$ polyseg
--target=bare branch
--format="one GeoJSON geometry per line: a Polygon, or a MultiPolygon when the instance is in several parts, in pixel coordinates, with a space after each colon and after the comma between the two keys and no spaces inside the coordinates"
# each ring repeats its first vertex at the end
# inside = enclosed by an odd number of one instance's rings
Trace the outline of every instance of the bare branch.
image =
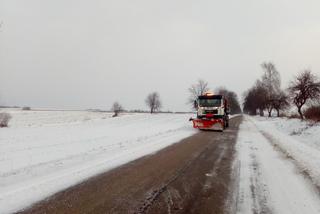
{"type": "Polygon", "coordinates": [[[190,95],[189,96],[188,101],[187,103],[189,104],[194,108],[193,102],[197,99],[197,97],[203,94],[209,90],[208,86],[208,82],[207,82],[203,80],[199,79],[197,83],[192,85],[188,90],[190,95]]]}

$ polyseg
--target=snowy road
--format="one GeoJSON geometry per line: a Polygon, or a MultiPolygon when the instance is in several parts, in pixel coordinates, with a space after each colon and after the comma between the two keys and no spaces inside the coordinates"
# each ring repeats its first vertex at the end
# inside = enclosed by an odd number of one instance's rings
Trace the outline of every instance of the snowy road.
{"type": "MultiPolygon", "coordinates": [[[[277,145],[282,145],[295,140],[290,137],[280,139],[284,142],[275,143],[274,139],[279,139],[280,134],[274,131],[271,127],[267,128],[262,123],[251,117],[245,117],[239,131],[237,148],[238,154],[238,159],[235,163],[235,168],[239,170],[237,177],[239,176],[234,193],[236,197],[236,207],[235,212],[244,214],[255,213],[303,214],[301,213],[316,214],[320,214],[320,194],[315,184],[309,175],[303,174],[297,160],[288,155],[287,149],[294,148],[295,144],[281,148],[277,145]]],[[[299,147],[303,149],[304,145],[300,143],[299,147]]],[[[316,159],[319,160],[319,155],[316,159]]]]}
{"type": "Polygon", "coordinates": [[[230,121],[230,127],[224,132],[203,131],[184,139],[180,142],[167,147],[154,154],[146,156],[99,175],[80,184],[72,187],[36,204],[29,209],[24,210],[21,214],[57,214],[68,214],[91,213],[95,214],[116,213],[163,214],[172,213],[201,214],[224,213],[225,207],[225,200],[228,196],[229,186],[233,160],[235,153],[235,147],[238,130],[242,117],[236,117],[230,121]]]}

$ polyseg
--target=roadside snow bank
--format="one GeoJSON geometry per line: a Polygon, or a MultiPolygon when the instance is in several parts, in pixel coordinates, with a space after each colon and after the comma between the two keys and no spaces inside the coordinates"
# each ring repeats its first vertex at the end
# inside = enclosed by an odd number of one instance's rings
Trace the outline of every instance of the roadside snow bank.
{"type": "MultiPolygon", "coordinates": [[[[320,199],[318,191],[314,187],[308,178],[298,172],[296,166],[283,155],[273,146],[268,137],[263,132],[274,133],[275,127],[266,122],[260,121],[246,116],[240,127],[237,143],[237,150],[238,156],[234,165],[240,169],[237,176],[239,185],[235,185],[236,202],[233,206],[237,207],[235,213],[243,214],[266,213],[295,214],[300,214],[305,213],[312,214],[316,214],[320,213],[320,199]],[[264,131],[260,131],[264,127],[264,131]]],[[[294,146],[287,147],[292,150],[299,149],[294,146]]],[[[292,143],[291,139],[286,138],[288,145],[292,143]]],[[[287,145],[280,140],[277,145],[287,145]]],[[[279,138],[279,132],[275,134],[279,138]]]]}
{"type": "MultiPolygon", "coordinates": [[[[144,114],[126,115],[116,118],[111,118],[100,112],[100,118],[95,114],[94,119],[88,120],[76,119],[74,112],[65,112],[60,116],[61,112],[39,113],[35,112],[23,112],[11,113],[15,119],[10,128],[1,130],[0,141],[0,213],[9,213],[14,212],[44,198],[93,176],[143,156],[157,151],[195,133],[191,125],[188,121],[190,115],[182,114],[162,114],[154,115],[144,114]],[[18,117],[26,119],[19,122],[18,117]]],[[[90,111],[86,116],[90,119],[90,111]]]]}
{"type": "Polygon", "coordinates": [[[315,148],[316,150],[320,150],[320,123],[316,123],[307,121],[302,121],[299,119],[277,118],[254,117],[255,121],[260,122],[258,123],[262,125],[264,124],[285,134],[290,136],[304,144],[311,147],[315,148]]]}
{"type": "Polygon", "coordinates": [[[307,173],[311,178],[315,185],[320,188],[320,124],[310,124],[307,122],[303,122],[297,119],[274,118],[270,118],[254,117],[252,120],[258,128],[274,145],[279,147],[287,156],[295,160],[296,163],[302,171],[307,173]]]}

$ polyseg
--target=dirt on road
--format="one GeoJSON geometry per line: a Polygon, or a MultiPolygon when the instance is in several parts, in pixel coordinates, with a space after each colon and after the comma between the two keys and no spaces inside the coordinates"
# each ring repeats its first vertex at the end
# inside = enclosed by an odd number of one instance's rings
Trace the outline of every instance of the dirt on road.
{"type": "Polygon", "coordinates": [[[239,125],[243,117],[239,116],[231,119],[229,128],[223,132],[204,131],[183,140],[154,154],[139,159],[115,169],[99,175],[42,201],[19,213],[30,214],[41,213],[158,213],[199,213],[203,214],[210,213],[224,213],[230,187],[231,179],[232,162],[235,154],[235,146],[239,125]]]}

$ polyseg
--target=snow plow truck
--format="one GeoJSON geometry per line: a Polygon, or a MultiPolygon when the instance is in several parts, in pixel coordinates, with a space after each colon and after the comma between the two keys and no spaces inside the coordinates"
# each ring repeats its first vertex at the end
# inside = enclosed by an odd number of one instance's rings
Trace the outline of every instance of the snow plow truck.
{"type": "Polygon", "coordinates": [[[223,95],[214,95],[213,93],[207,92],[197,98],[194,102],[194,107],[197,111],[197,119],[191,118],[190,119],[193,123],[193,127],[202,130],[217,130],[222,131],[229,126],[229,107],[227,101],[223,95]]]}

